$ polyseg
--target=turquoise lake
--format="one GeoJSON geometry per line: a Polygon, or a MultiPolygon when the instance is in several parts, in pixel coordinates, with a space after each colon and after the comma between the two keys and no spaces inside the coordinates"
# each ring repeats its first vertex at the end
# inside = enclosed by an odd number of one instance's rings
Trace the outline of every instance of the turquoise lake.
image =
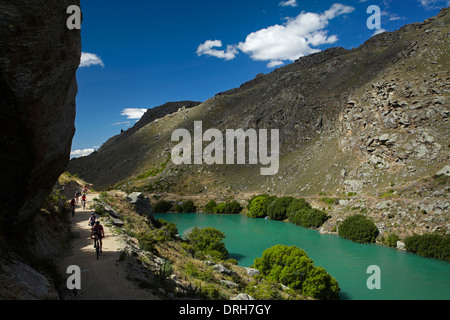
{"type": "Polygon", "coordinates": [[[316,266],[321,266],[337,280],[341,288],[340,299],[345,300],[450,300],[450,263],[421,257],[408,252],[373,244],[359,244],[346,240],[334,235],[324,235],[315,230],[311,230],[299,227],[289,223],[260,219],[254,219],[241,215],[178,214],[159,214],[154,216],[176,224],[181,236],[187,230],[196,226],[203,228],[208,227],[213,227],[222,231],[227,236],[224,241],[229,252],[229,257],[237,260],[240,266],[249,267],[253,264],[254,259],[261,256],[264,250],[278,244],[298,247],[305,250],[316,266]],[[367,274],[367,268],[373,265],[379,266],[381,271],[381,290],[369,290],[366,283],[371,274],[367,274]]]}

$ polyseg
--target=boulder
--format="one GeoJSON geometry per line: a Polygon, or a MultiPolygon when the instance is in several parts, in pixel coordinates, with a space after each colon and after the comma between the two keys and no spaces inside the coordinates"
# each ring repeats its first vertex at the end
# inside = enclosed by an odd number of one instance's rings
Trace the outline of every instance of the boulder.
{"type": "Polygon", "coordinates": [[[130,194],[126,196],[127,201],[131,203],[138,214],[145,216],[152,219],[154,218],[154,211],[151,205],[150,200],[150,199],[141,193],[137,192],[135,192],[130,194]]]}
{"type": "Polygon", "coordinates": [[[450,166],[448,165],[445,166],[445,167],[436,173],[436,175],[443,175],[450,176],[450,166]]]}
{"type": "Polygon", "coordinates": [[[260,271],[256,269],[250,268],[245,267],[245,269],[247,273],[247,275],[251,276],[255,276],[260,274],[260,271]]]}
{"type": "Polygon", "coordinates": [[[44,1],[24,0],[19,3],[15,1],[0,1],[0,10],[2,17],[0,21],[0,90],[1,104],[0,131],[1,166],[0,219],[8,216],[8,225],[4,232],[10,231],[12,236],[19,234],[11,230],[20,224],[23,230],[24,222],[31,223],[36,213],[50,193],[60,175],[66,170],[70,157],[72,141],[75,131],[76,97],[77,91],[76,72],[80,64],[81,48],[81,30],[70,30],[66,27],[67,9],[70,5],[81,5],[79,0],[44,1]]]}

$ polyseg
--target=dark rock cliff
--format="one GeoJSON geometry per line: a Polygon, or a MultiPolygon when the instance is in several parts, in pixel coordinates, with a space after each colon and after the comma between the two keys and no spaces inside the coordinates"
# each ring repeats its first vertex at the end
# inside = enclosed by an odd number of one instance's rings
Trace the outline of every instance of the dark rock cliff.
{"type": "Polygon", "coordinates": [[[0,102],[1,106],[0,119],[0,182],[0,213],[2,230],[12,230],[17,224],[32,221],[36,212],[47,197],[61,173],[65,170],[70,157],[72,139],[75,132],[74,122],[76,113],[75,100],[77,92],[76,71],[80,63],[81,49],[81,37],[80,30],[69,30],[66,26],[68,5],[79,5],[79,0],[16,1],[2,0],[0,4],[0,102]]]}

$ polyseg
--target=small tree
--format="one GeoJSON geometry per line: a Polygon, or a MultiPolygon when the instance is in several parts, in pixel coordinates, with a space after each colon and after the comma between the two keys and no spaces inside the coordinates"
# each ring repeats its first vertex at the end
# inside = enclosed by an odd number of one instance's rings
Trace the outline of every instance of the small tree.
{"type": "Polygon", "coordinates": [[[205,211],[205,212],[209,213],[213,214],[211,213],[216,213],[217,208],[217,204],[215,200],[210,200],[206,205],[204,209],[205,211]]]}
{"type": "Polygon", "coordinates": [[[337,299],[339,294],[340,289],[337,281],[322,268],[315,267],[312,260],[308,257],[305,251],[294,246],[290,247],[281,245],[277,245],[264,251],[262,257],[254,260],[254,267],[260,271],[262,276],[271,281],[275,281],[283,284],[292,289],[301,291],[305,295],[318,299],[337,299]]]}
{"type": "Polygon", "coordinates": [[[251,202],[250,207],[248,214],[249,217],[256,218],[265,218],[267,215],[266,208],[266,204],[267,198],[263,196],[261,196],[256,198],[251,202]]]}
{"type": "Polygon", "coordinates": [[[189,231],[186,235],[187,240],[200,255],[201,256],[211,255],[219,258],[222,260],[228,256],[228,252],[223,241],[225,238],[225,234],[219,230],[214,228],[210,228],[200,229],[199,227],[195,227],[189,231]]]}
{"type": "Polygon", "coordinates": [[[193,201],[191,200],[186,200],[182,205],[182,212],[185,213],[196,213],[197,209],[193,201]]]}
{"type": "Polygon", "coordinates": [[[379,231],[375,224],[369,219],[362,215],[355,215],[345,219],[343,223],[339,227],[338,234],[342,237],[349,240],[360,243],[375,243],[377,238],[379,234],[379,231]]]}
{"type": "Polygon", "coordinates": [[[273,220],[285,220],[287,217],[287,209],[290,205],[295,199],[291,197],[283,197],[275,199],[268,208],[268,210],[267,215],[273,220]]]}

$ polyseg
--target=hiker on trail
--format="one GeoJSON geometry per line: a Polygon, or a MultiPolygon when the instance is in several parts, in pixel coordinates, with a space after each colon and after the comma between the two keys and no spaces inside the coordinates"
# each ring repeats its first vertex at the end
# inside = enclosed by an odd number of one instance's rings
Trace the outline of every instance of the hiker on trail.
{"type": "MultiPolygon", "coordinates": [[[[95,236],[98,238],[100,245],[100,253],[102,253],[102,239],[105,237],[104,230],[103,226],[100,223],[100,221],[96,221],[95,225],[92,227],[91,232],[91,237],[92,239],[94,235],[95,236]]],[[[95,245],[94,246],[95,248],[95,245]]]]}

